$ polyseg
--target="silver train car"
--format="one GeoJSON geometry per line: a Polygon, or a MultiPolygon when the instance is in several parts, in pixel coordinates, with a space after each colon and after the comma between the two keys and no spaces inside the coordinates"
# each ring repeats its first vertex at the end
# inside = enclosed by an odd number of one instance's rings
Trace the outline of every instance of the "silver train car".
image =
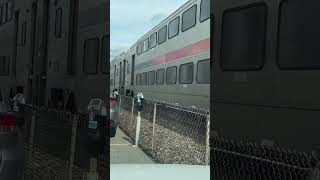
{"type": "Polygon", "coordinates": [[[24,93],[27,103],[42,106],[49,106],[55,108],[62,102],[63,108],[79,112],[85,112],[90,99],[94,98],[107,100],[107,95],[105,87],[108,79],[109,59],[109,31],[108,27],[109,19],[109,13],[105,13],[109,6],[109,0],[97,0],[93,1],[87,0],[0,0],[0,95],[5,99],[13,95],[18,91],[24,93]]]}
{"type": "Polygon", "coordinates": [[[144,94],[145,99],[175,103],[182,105],[193,106],[209,109],[210,99],[210,4],[210,0],[190,0],[183,5],[142,37],[129,49],[113,59],[110,64],[110,93],[116,88],[119,93],[124,95],[133,96],[140,92],[144,94]]]}

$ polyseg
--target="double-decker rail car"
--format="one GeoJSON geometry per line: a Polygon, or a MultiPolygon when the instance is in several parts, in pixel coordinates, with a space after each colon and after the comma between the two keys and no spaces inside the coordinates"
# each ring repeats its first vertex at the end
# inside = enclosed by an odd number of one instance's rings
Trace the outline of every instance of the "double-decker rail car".
{"type": "Polygon", "coordinates": [[[106,100],[107,96],[105,85],[108,79],[109,59],[109,32],[108,28],[109,18],[109,13],[105,13],[109,8],[109,0],[97,0],[93,1],[85,0],[0,0],[1,21],[0,30],[0,89],[5,98],[13,95],[17,91],[23,92],[28,103],[40,106],[47,106],[81,112],[85,112],[90,99],[96,98],[106,100]]]}
{"type": "Polygon", "coordinates": [[[209,108],[210,98],[210,7],[210,0],[190,0],[182,6],[138,40],[131,48],[117,57],[112,61],[111,72],[115,75],[110,79],[113,84],[110,90],[118,89],[121,94],[132,95],[142,92],[145,98],[150,100],[163,101],[204,108],[209,108]]]}
{"type": "Polygon", "coordinates": [[[213,75],[214,128],[219,136],[237,141],[246,140],[272,147],[282,147],[310,153],[314,151],[319,153],[320,147],[319,119],[320,115],[320,84],[320,56],[319,52],[320,26],[317,22],[320,16],[320,2],[316,0],[303,1],[297,0],[215,0],[213,5],[214,21],[213,31],[214,35],[213,42],[213,75]]]}

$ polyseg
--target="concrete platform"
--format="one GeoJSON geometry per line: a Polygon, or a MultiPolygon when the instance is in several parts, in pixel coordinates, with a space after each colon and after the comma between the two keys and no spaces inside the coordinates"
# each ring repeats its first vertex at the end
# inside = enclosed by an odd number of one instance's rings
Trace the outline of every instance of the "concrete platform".
{"type": "Polygon", "coordinates": [[[110,139],[110,163],[113,164],[155,164],[155,162],[138,147],[133,147],[134,142],[132,142],[128,136],[119,128],[118,128],[116,133],[116,137],[110,139]]]}

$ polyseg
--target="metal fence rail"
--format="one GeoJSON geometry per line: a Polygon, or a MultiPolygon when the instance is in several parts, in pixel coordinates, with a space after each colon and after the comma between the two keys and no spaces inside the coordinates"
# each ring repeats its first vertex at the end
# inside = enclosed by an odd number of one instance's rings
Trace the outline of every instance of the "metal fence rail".
{"type": "Polygon", "coordinates": [[[211,158],[212,162],[211,171],[211,175],[213,179],[229,180],[229,179],[246,180],[250,179],[291,180],[319,180],[319,173],[317,176],[316,173],[317,159],[312,154],[308,153],[299,152],[292,150],[284,149],[276,147],[269,147],[244,141],[242,142],[234,141],[216,137],[212,137],[212,154],[211,158]]]}
{"type": "Polygon", "coordinates": [[[138,118],[137,103],[133,98],[125,96],[120,96],[120,128],[137,143],[137,142],[142,149],[156,161],[169,164],[209,164],[210,151],[209,148],[210,116],[208,110],[182,106],[161,102],[154,102],[145,100],[143,104],[143,108],[140,114],[140,126],[137,126],[137,119],[138,118]],[[139,139],[136,138],[137,127],[139,130],[139,139]]]}
{"type": "MultiPolygon", "coordinates": [[[[24,114],[25,120],[25,152],[24,175],[24,180],[52,180],[83,180],[87,179],[89,168],[89,159],[90,155],[87,151],[88,147],[86,134],[88,133],[88,115],[82,114],[72,114],[68,112],[42,108],[26,105],[24,114]]],[[[100,138],[101,140],[106,142],[104,147],[91,147],[96,151],[100,150],[99,154],[97,171],[99,172],[99,179],[108,179],[109,164],[109,140],[100,138]]],[[[102,137],[108,137],[109,128],[104,128],[105,117],[97,116],[100,128],[99,131],[102,137]]]]}

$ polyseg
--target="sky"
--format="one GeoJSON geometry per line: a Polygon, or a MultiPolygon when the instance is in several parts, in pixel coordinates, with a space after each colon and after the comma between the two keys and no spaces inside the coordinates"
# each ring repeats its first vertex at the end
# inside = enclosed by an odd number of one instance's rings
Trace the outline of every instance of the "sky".
{"type": "Polygon", "coordinates": [[[110,60],[124,51],[128,49],[140,38],[146,33],[185,3],[189,0],[111,0],[110,3],[110,60]]]}

